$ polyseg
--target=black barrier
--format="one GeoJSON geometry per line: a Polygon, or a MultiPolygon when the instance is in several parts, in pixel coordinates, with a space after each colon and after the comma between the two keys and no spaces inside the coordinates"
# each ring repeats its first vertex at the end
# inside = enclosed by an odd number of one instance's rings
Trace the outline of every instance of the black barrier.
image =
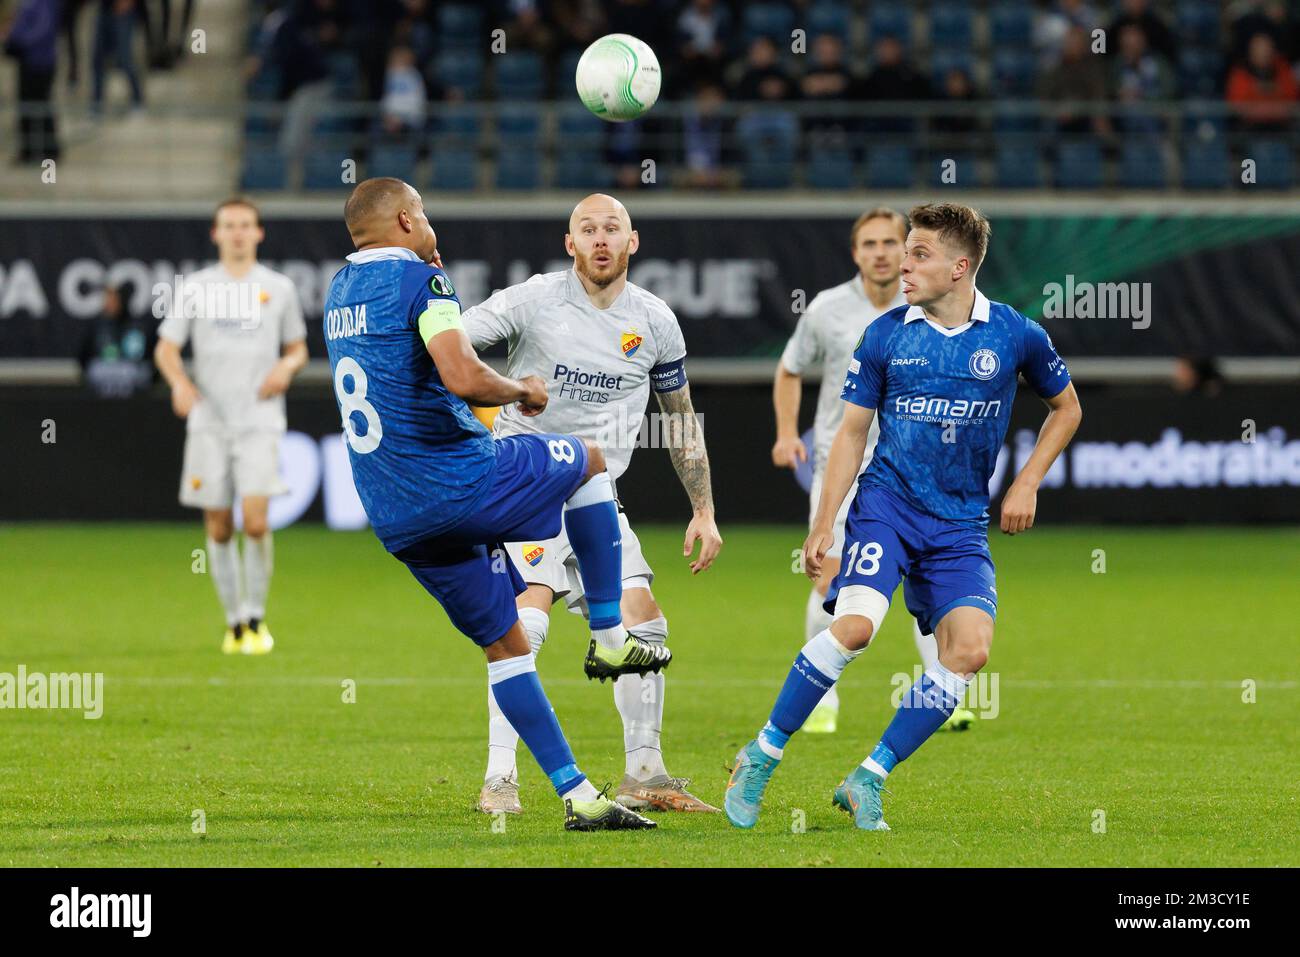
{"type": "MultiPolygon", "coordinates": [[[[1081,388],[1085,419],[1072,447],[1049,475],[1039,497],[1039,520],[1049,523],[1255,523],[1300,522],[1300,413],[1290,387],[1230,387],[1216,398],[1184,397],[1159,388],[1081,388]]],[[[195,517],[176,503],[184,429],[162,392],[127,400],[98,400],[73,391],[0,389],[0,420],[6,435],[5,460],[0,472],[0,520],[161,520],[195,517]]],[[[808,502],[794,475],[771,466],[772,417],[769,391],[763,386],[696,386],[693,390],[709,449],[720,522],[804,522],[808,502]]],[[[325,387],[295,386],[287,406],[290,428],[281,459],[291,493],[273,502],[273,522],[326,520],[337,528],[364,524],[351,484],[334,401],[325,387]]],[[[648,427],[618,490],[632,519],[685,523],[689,508],[656,429],[648,427]]],[[[1021,389],[993,485],[999,496],[1027,455],[1046,410],[1038,399],[1021,389]]],[[[808,389],[802,410],[810,416],[816,395],[808,389]]]]}
{"type": "MultiPolygon", "coordinates": [[[[1300,356],[1300,218],[1255,216],[1038,216],[995,216],[993,245],[980,273],[980,287],[994,300],[1008,302],[1045,324],[1066,359],[1088,356],[1300,356]]],[[[666,300],[679,317],[692,355],[699,357],[777,355],[800,312],[819,290],[847,281],[856,271],[848,255],[848,231],[858,210],[849,208],[841,216],[775,215],[728,219],[720,217],[637,215],[642,249],[631,261],[630,278],[666,300]]],[[[99,314],[104,283],[124,286],[130,312],[147,317],[158,299],[214,256],[206,218],[55,217],[0,220],[0,358],[76,356],[89,319],[99,314]]],[[[564,218],[448,218],[432,209],[443,257],[460,296],[467,306],[536,272],[569,267],[563,248],[564,218]]],[[[261,253],[264,262],[295,280],[308,321],[312,355],[324,353],[319,320],[327,284],[352,248],[340,217],[320,219],[271,219],[261,253]]]]}

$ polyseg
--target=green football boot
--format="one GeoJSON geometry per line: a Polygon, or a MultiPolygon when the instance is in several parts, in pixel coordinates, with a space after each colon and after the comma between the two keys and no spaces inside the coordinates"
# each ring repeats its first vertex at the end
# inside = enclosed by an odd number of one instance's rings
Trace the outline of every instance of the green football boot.
{"type": "Polygon", "coordinates": [[[598,678],[603,682],[608,678],[616,678],[628,674],[644,675],[649,672],[658,672],[667,667],[673,657],[671,651],[664,645],[648,642],[629,634],[620,649],[610,649],[598,644],[594,638],[590,641],[588,652],[584,662],[584,672],[589,679],[598,678]]]}
{"type": "Polygon", "coordinates": [[[593,800],[586,801],[565,799],[565,816],[564,829],[572,831],[630,830],[651,829],[658,827],[655,822],[609,799],[606,795],[607,787],[593,800]]]}

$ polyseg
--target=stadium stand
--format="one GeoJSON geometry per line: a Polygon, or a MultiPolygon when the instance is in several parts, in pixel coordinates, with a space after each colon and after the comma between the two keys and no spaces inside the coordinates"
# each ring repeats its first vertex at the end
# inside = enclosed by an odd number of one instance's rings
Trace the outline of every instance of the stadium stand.
{"type": "MultiPolygon", "coordinates": [[[[1069,3],[1056,0],[725,2],[622,0],[606,4],[599,29],[632,31],[655,47],[666,84],[653,115],[627,129],[592,121],[573,110],[572,74],[591,27],[560,3],[435,3],[418,0],[365,3],[342,0],[255,0],[202,8],[210,54],[189,56],[178,41],[152,39],[140,63],[144,104],[127,112],[127,71],[109,71],[107,109],[92,121],[84,75],[96,24],[89,6],[58,44],[52,98],[0,113],[0,123],[20,130],[18,159],[31,163],[24,130],[65,145],[70,160],[94,155],[97,176],[84,187],[110,196],[139,189],[141,167],[161,167],[145,181],[167,196],[171,187],[202,196],[235,186],[255,191],[345,189],[340,163],[353,160],[357,175],[394,170],[443,190],[540,189],[607,183],[636,188],[641,159],[656,161],[656,186],[756,189],[906,188],[930,182],[940,161],[961,157],[962,186],[1002,189],[1240,190],[1242,163],[1254,160],[1257,188],[1283,190],[1295,182],[1298,25],[1282,4],[1182,0],[1069,3]],[[807,94],[804,79],[815,70],[844,77],[841,95],[807,94]],[[82,51],[81,87],[71,87],[76,50],[82,51]],[[1083,42],[1082,61],[1066,51],[1083,42]]],[[[15,194],[11,167],[0,172],[0,190],[15,194]]],[[[14,76],[0,70],[0,94],[14,92],[14,76]]],[[[167,2],[138,3],[140,14],[167,2]]]]}

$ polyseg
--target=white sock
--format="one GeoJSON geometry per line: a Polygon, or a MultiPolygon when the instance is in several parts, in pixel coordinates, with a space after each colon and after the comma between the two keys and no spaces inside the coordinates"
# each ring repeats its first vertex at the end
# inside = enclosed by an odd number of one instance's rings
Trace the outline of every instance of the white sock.
{"type": "Polygon", "coordinates": [[[832,681],[832,685],[818,703],[818,707],[828,707],[837,711],[839,706],[838,693],[834,685],[850,662],[862,652],[851,652],[839,643],[828,627],[820,632],[805,644],[801,652],[818,670],[832,681]]]}
{"type": "MultiPolygon", "coordinates": [[[[489,736],[489,747],[485,781],[498,777],[508,777],[517,781],[517,751],[519,736],[501,711],[489,681],[488,692],[489,736]]],[[[540,609],[526,607],[519,609],[519,617],[524,626],[534,657],[539,652],[547,636],[550,616],[540,609]]]]}
{"type": "Polygon", "coordinates": [[[889,772],[868,756],[861,764],[862,767],[874,773],[883,779],[887,777],[889,772]]]}
{"type": "Polygon", "coordinates": [[[239,567],[239,549],[233,537],[225,543],[219,543],[209,537],[206,542],[208,557],[209,571],[225,613],[227,625],[233,627],[241,621],[242,603],[239,567]]]}
{"type": "MultiPolygon", "coordinates": [[[[820,633],[828,630],[834,617],[823,609],[825,598],[814,586],[810,591],[805,614],[805,634],[806,642],[810,641],[820,633]]],[[[819,708],[826,707],[838,713],[839,701],[837,688],[832,686],[824,695],[818,704],[819,708]]]]}
{"type": "Polygon", "coordinates": [[[939,663],[939,656],[937,646],[937,639],[933,633],[927,634],[922,633],[919,623],[913,618],[913,627],[914,639],[918,653],[922,661],[924,670],[929,670],[939,663]]]}
{"type": "Polygon", "coordinates": [[[594,787],[589,780],[585,779],[581,782],[560,795],[560,799],[570,799],[582,801],[589,801],[594,800],[599,797],[599,793],[594,787]]]}
{"type": "Polygon", "coordinates": [[[259,538],[245,534],[243,548],[243,560],[246,590],[243,616],[245,620],[265,618],[265,609],[273,567],[273,554],[272,533],[268,530],[259,538]]]}
{"type": "Polygon", "coordinates": [[[606,629],[592,629],[591,634],[598,644],[612,650],[622,648],[626,641],[628,633],[625,627],[621,623],[612,628],[606,629]]]}
{"type": "MultiPolygon", "coordinates": [[[[614,696],[616,705],[623,722],[626,759],[624,772],[638,782],[668,774],[663,761],[660,739],[664,701],[665,676],[661,673],[650,673],[643,678],[637,675],[625,675],[614,681],[614,696]]],[[[661,645],[665,644],[668,631],[666,619],[662,616],[634,626],[637,637],[661,645]]]]}

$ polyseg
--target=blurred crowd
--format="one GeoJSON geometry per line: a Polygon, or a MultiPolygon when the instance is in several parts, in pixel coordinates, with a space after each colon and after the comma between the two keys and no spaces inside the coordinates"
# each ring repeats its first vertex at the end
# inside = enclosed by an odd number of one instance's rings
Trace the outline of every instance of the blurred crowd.
{"type": "Polygon", "coordinates": [[[936,104],[924,131],[957,140],[977,131],[1088,134],[1109,156],[1120,136],[1168,131],[1158,106],[1178,100],[1228,104],[1225,132],[1287,132],[1293,129],[1300,13],[1283,0],[1070,0],[898,3],[833,0],[728,3],[723,0],[502,0],[474,4],[403,0],[287,0],[265,3],[248,70],[253,98],[289,104],[289,120],[279,131],[281,150],[299,156],[331,100],[376,102],[379,133],[392,137],[431,131],[429,104],[567,98],[577,59],[589,42],[611,31],[636,35],[654,47],[663,67],[664,99],[687,104],[680,115],[607,131],[607,157],[630,187],[639,171],[623,159],[654,153],[654,143],[672,141],[689,182],[713,186],[749,142],[835,143],[834,135],[850,132],[913,134],[919,125],[902,110],[861,122],[851,119],[854,104],[884,105],[922,100],[936,104]],[[1036,124],[992,119],[984,105],[1034,102],[1059,104],[1045,130],[1036,124]],[[1080,108],[1077,101],[1108,101],[1108,112],[1080,108]],[[761,106],[738,118],[723,103],[761,106]]]}
{"type": "Polygon", "coordinates": [[[183,54],[194,11],[194,0],[16,0],[0,7],[0,39],[5,53],[17,63],[18,127],[16,160],[21,163],[37,163],[60,156],[54,83],[62,66],[69,92],[83,89],[88,78],[91,115],[98,117],[104,110],[106,81],[111,71],[121,71],[127,81],[131,110],[141,110],[144,104],[142,73],[151,70],[169,70],[183,54]],[[136,39],[138,33],[144,36],[143,51],[136,39]]]}

